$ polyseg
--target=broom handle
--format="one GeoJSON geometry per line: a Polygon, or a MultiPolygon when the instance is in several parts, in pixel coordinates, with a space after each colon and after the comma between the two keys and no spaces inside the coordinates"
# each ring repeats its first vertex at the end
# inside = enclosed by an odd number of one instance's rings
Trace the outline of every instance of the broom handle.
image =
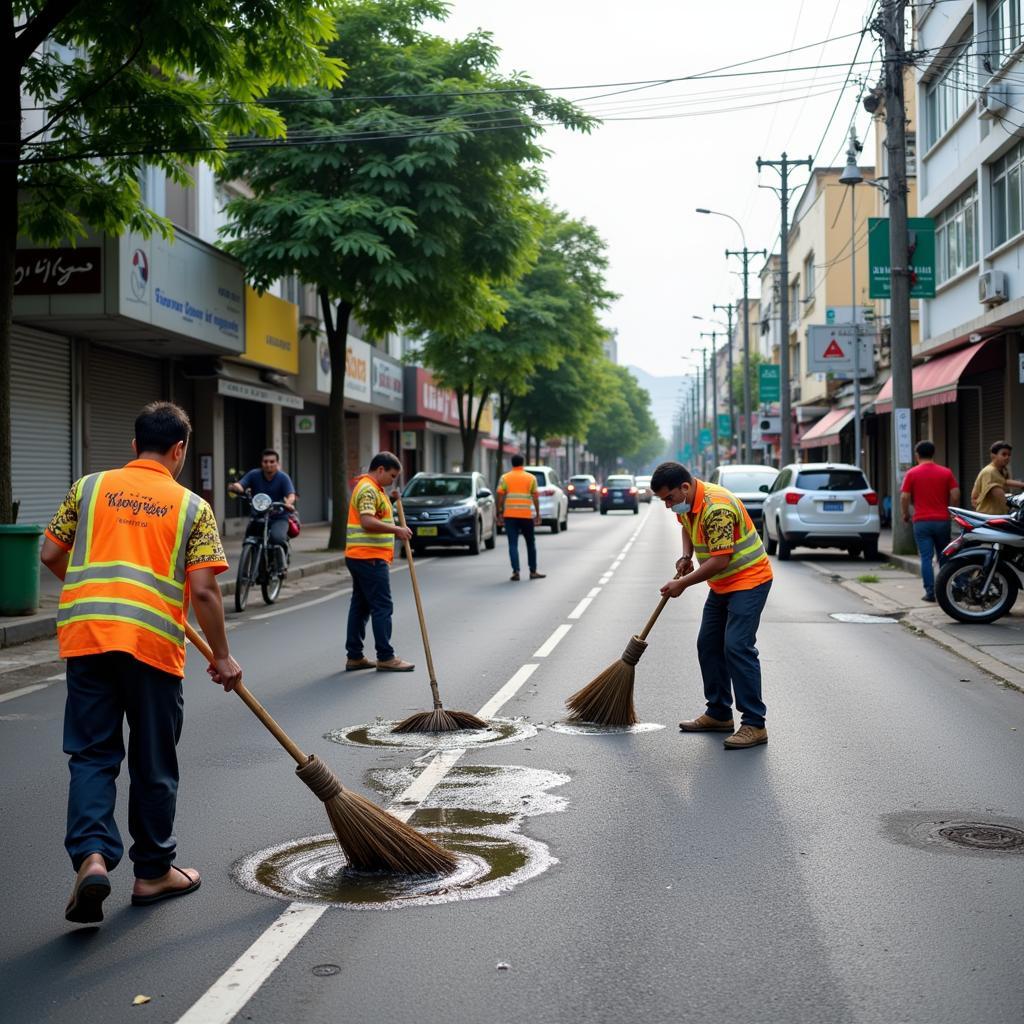
{"type": "MultiPolygon", "coordinates": [[[[648,620],[643,630],[638,636],[641,641],[645,640],[655,624],[670,598],[666,596],[661,599],[657,607],[648,620]]],[[[672,579],[681,579],[682,573],[677,573],[672,579]]]]}
{"type": "MultiPolygon", "coordinates": [[[[247,689],[243,683],[239,682],[234,690],[296,762],[300,766],[305,765],[310,758],[291,739],[252,693],[247,689]]],[[[186,634],[189,640],[211,665],[215,665],[215,659],[211,649],[205,640],[195,629],[187,619],[184,624],[186,634]]]]}
{"type": "MultiPolygon", "coordinates": [[[[441,704],[429,642],[428,634],[410,541],[404,538],[403,542],[411,580],[423,643],[428,670],[430,683],[435,709],[441,708],[441,704]]],[[[400,524],[403,528],[407,528],[407,524],[401,497],[397,496],[396,503],[400,524]]]]}

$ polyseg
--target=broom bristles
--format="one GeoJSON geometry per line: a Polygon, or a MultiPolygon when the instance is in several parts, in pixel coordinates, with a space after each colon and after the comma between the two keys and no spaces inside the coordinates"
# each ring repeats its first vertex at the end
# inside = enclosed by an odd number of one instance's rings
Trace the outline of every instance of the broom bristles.
{"type": "Polygon", "coordinates": [[[638,720],[633,701],[635,666],[618,660],[603,671],[588,684],[567,699],[566,704],[570,711],[568,718],[574,721],[583,721],[601,725],[626,726],[636,724],[638,720]]]}
{"type": "Polygon", "coordinates": [[[447,711],[441,707],[428,712],[417,712],[396,724],[392,729],[391,733],[412,733],[416,732],[435,733],[442,733],[466,730],[482,730],[488,728],[488,723],[477,716],[465,711],[447,711]]]}
{"type": "Polygon", "coordinates": [[[340,781],[315,755],[309,755],[308,761],[296,768],[296,774],[324,803],[330,824],[350,866],[356,870],[370,872],[387,872],[410,875],[430,875],[451,873],[458,864],[455,856],[367,799],[341,786],[340,781]]]}

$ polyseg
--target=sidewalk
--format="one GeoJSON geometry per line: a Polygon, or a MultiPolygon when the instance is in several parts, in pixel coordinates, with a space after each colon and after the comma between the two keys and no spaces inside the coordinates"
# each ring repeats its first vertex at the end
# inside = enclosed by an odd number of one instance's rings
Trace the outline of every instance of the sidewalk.
{"type": "MultiPolygon", "coordinates": [[[[56,609],[62,583],[41,566],[40,577],[40,605],[37,614],[26,616],[0,617],[0,648],[56,635],[56,609]]],[[[300,536],[291,542],[291,559],[288,581],[344,567],[344,554],[339,551],[328,551],[326,547],[329,535],[329,525],[303,526],[300,536]]],[[[234,594],[238,554],[243,540],[241,536],[223,540],[231,568],[217,577],[224,597],[234,594]]]]}

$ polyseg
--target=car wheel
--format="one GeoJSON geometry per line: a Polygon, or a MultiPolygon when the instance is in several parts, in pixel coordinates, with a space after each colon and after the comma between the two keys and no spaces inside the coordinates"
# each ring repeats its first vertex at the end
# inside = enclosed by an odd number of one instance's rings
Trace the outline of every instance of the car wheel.
{"type": "Polygon", "coordinates": [[[561,529],[564,533],[568,528],[568,510],[566,510],[566,514],[564,519],[561,524],[561,529]]]}
{"type": "Polygon", "coordinates": [[[776,555],[777,543],[770,536],[768,528],[767,521],[762,522],[762,539],[763,545],[768,555],[776,555]]]}
{"type": "Polygon", "coordinates": [[[415,557],[422,557],[425,552],[425,545],[421,544],[412,543],[411,548],[412,552],[415,557]]]}
{"type": "Polygon", "coordinates": [[[469,545],[469,553],[472,555],[479,555],[482,547],[482,520],[475,520],[473,536],[469,545]]]}
{"type": "Polygon", "coordinates": [[[485,541],[485,546],[488,550],[492,550],[496,547],[497,531],[496,523],[492,523],[492,529],[489,536],[485,541]]]}
{"type": "Polygon", "coordinates": [[[556,514],[556,518],[550,522],[550,529],[552,534],[558,534],[560,530],[559,522],[556,514]]]}
{"type": "Polygon", "coordinates": [[[636,515],[639,513],[639,509],[638,505],[633,507],[633,514],[636,515]]]}
{"type": "Polygon", "coordinates": [[[777,531],[778,535],[777,542],[777,552],[779,561],[786,561],[790,560],[793,546],[786,538],[781,528],[781,526],[777,521],[777,531]]]}
{"type": "Polygon", "coordinates": [[[864,538],[863,547],[864,559],[872,561],[878,559],[878,536],[864,538]]]}
{"type": "Polygon", "coordinates": [[[863,551],[862,546],[858,543],[847,546],[847,553],[851,559],[858,559],[863,551]]]}
{"type": "Polygon", "coordinates": [[[600,510],[600,514],[602,515],[606,515],[607,513],[607,509],[602,507],[600,510]]]}

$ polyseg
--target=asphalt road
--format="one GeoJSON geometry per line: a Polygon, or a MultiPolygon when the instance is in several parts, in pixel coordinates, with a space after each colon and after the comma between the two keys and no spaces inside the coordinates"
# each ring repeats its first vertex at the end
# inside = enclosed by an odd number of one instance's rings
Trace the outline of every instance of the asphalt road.
{"type": "MultiPolygon", "coordinates": [[[[694,644],[704,593],[696,589],[669,604],[636,671],[640,719],[666,727],[632,734],[581,735],[545,728],[519,742],[469,749],[443,763],[453,771],[422,804],[460,800],[458,784],[475,777],[500,781],[467,797],[499,811],[528,807],[521,832],[558,861],[538,875],[490,898],[365,911],[331,908],[313,913],[239,886],[231,866],[258,850],[326,831],[322,808],[293,774],[290,761],[238,699],[209,684],[194,652],[190,653],[178,818],[179,862],[204,872],[199,893],[146,910],[129,906],[130,864],[118,869],[102,928],[71,928],[61,916],[72,877],[62,848],[66,771],[61,745],[62,689],[59,683],[0,704],[0,842],[4,899],[0,940],[0,1020],[19,1022],[338,1022],[621,1022],[1014,1022],[1023,1020],[1024,855],[955,849],[930,836],[929,823],[968,821],[1024,826],[1024,699],[899,624],[844,624],[829,614],[866,611],[862,602],[797,560],[780,567],[760,633],[770,744],[750,751],[724,751],[720,736],[681,735],[675,723],[703,708],[694,644]],[[479,776],[480,765],[508,769],[479,776]]],[[[636,517],[573,513],[566,535],[539,537],[543,581],[509,582],[505,544],[476,558],[446,553],[417,564],[445,706],[478,711],[512,680],[521,682],[497,714],[557,726],[566,696],[615,660],[654,607],[679,546],[673,518],[656,503],[636,517]],[[534,656],[561,624],[571,627],[545,656],[534,656]]],[[[327,760],[345,783],[384,803],[431,761],[429,751],[334,744],[324,737],[330,729],[400,717],[430,704],[408,573],[395,574],[397,653],[418,663],[413,675],[343,674],[345,611],[336,576],[277,605],[271,619],[258,600],[235,623],[230,637],[251,688],[299,743],[327,760]]]]}

